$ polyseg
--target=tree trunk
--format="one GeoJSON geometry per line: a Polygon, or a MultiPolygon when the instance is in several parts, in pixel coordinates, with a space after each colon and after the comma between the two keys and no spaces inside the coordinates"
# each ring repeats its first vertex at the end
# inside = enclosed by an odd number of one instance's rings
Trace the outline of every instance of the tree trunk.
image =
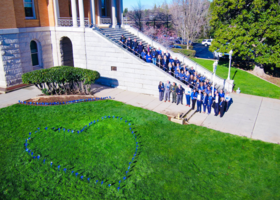
{"type": "Polygon", "coordinates": [[[260,77],[265,77],[266,75],[264,71],[263,65],[259,64],[256,63],[255,68],[254,66],[253,74],[260,77]]]}

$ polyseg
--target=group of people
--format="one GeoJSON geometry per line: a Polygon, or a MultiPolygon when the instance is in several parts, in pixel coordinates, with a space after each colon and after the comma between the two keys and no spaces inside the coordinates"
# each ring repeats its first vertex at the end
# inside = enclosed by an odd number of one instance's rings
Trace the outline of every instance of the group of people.
{"type": "Polygon", "coordinates": [[[138,45],[138,43],[136,39],[135,38],[133,42],[130,38],[126,39],[123,34],[120,39],[120,43],[122,44],[124,48],[126,48],[133,53],[138,56],[145,61],[149,63],[152,63],[156,65],[176,78],[186,84],[190,85],[191,88],[198,90],[211,84],[209,82],[205,77],[203,77],[195,71],[193,67],[189,68],[181,63],[177,58],[173,59],[169,52],[167,50],[164,52],[159,47],[157,51],[155,48],[150,48],[149,43],[145,48],[141,41],[138,45]]]}
{"type": "Polygon", "coordinates": [[[194,88],[192,89],[188,84],[186,90],[180,85],[177,86],[174,81],[171,85],[168,80],[164,85],[161,81],[158,86],[159,94],[159,100],[166,102],[166,101],[170,102],[170,93],[172,96],[172,103],[176,103],[178,105],[180,102],[183,106],[183,96],[185,93],[186,101],[186,106],[192,106],[193,111],[196,105],[197,112],[201,112],[203,107],[203,112],[210,114],[213,107],[215,115],[217,117],[220,113],[220,117],[223,117],[224,113],[228,110],[231,102],[231,98],[228,92],[225,94],[221,89],[219,93],[215,88],[214,91],[214,96],[212,96],[212,91],[209,86],[205,87],[202,87],[198,89],[194,88]]]}

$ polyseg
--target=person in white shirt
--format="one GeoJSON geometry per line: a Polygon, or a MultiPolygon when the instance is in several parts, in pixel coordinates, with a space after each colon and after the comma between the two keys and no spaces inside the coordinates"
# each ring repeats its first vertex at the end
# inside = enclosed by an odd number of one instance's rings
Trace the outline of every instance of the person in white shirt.
{"type": "Polygon", "coordinates": [[[231,102],[231,96],[230,98],[228,91],[225,96],[226,108],[226,113],[228,110],[229,106],[231,102]]]}
{"type": "Polygon", "coordinates": [[[192,90],[188,84],[187,87],[185,91],[186,97],[186,102],[188,103],[185,105],[190,107],[190,101],[192,90]]]}

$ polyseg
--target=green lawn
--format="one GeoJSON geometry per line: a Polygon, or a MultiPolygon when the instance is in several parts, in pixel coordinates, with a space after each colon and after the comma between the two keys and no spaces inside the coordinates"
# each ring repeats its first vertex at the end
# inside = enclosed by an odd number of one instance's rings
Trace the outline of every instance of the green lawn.
{"type": "MultiPolygon", "coordinates": [[[[239,86],[241,93],[243,93],[260,96],[273,98],[280,99],[280,87],[276,86],[257,77],[245,71],[241,70],[240,69],[231,67],[230,79],[234,80],[235,86],[234,90],[237,90],[239,86]]],[[[228,62],[220,62],[217,68],[217,75],[225,79],[228,77],[228,62]]],[[[202,59],[192,58],[194,61],[208,69],[208,70],[213,71],[213,62],[215,61],[210,60],[206,60],[202,59]]]]}
{"type": "Polygon", "coordinates": [[[0,110],[0,167],[0,199],[144,199],[242,199],[280,199],[280,173],[279,169],[280,155],[280,146],[223,133],[194,125],[181,125],[170,122],[166,116],[153,112],[114,101],[106,100],[107,101],[89,102],[71,105],[43,107],[37,107],[22,105],[14,105],[0,110]],[[127,124],[124,120],[128,120],[136,134],[139,146],[137,155],[126,180],[121,182],[121,190],[117,191],[118,181],[123,177],[134,152],[136,143],[127,124]],[[90,122],[99,118],[99,122],[88,127],[80,134],[61,130],[52,131],[52,127],[64,127],[75,131],[79,130],[90,122]],[[28,132],[32,132],[28,147],[36,156],[40,154],[40,159],[34,159],[25,151],[24,142],[29,136],[28,132]],[[122,116],[123,120],[113,118],[102,120],[101,116],[122,116]],[[75,176],[76,172],[84,176],[83,180],[75,176]],[[90,176],[90,183],[86,180],[90,176]],[[42,128],[36,133],[38,127],[42,128]],[[100,186],[103,179],[104,185],[100,186]],[[50,161],[54,163],[50,167],[50,161]],[[61,166],[59,171],[57,165],[61,166]],[[63,168],[67,169],[65,174],[63,168]],[[95,184],[96,179],[100,181],[95,184]],[[46,163],[42,164],[45,158],[46,163]],[[43,129],[48,126],[48,130],[43,129]],[[112,186],[108,187],[111,182],[112,186]]]}

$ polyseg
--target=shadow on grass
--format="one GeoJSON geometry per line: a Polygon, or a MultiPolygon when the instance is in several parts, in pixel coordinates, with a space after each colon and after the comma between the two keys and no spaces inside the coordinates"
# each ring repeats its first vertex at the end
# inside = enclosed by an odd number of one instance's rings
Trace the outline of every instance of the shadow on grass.
{"type": "Polygon", "coordinates": [[[232,78],[233,81],[238,71],[236,70],[232,78]]]}

